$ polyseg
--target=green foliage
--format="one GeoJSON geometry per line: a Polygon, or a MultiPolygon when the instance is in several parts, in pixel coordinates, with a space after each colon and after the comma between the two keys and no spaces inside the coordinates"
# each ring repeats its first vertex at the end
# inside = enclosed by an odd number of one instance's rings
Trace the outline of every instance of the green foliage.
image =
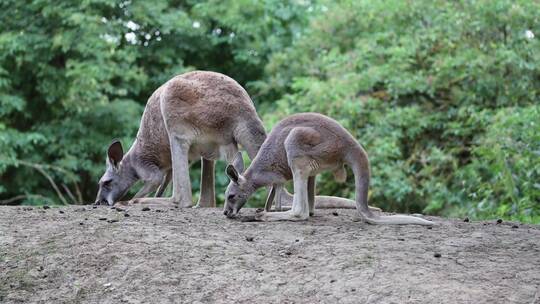
{"type": "MultiPolygon", "coordinates": [[[[371,202],[384,209],[481,218],[498,216],[532,222],[540,222],[538,171],[540,167],[538,150],[538,96],[540,85],[539,40],[529,34],[539,32],[536,13],[540,7],[538,3],[526,1],[406,1],[342,1],[326,3],[327,11],[312,19],[303,36],[295,41],[292,46],[273,55],[267,67],[268,75],[278,74],[288,80],[278,84],[268,80],[269,90],[286,92],[278,102],[277,110],[266,114],[265,121],[272,123],[289,114],[308,111],[321,112],[338,119],[364,145],[370,156],[373,176],[371,202]]],[[[351,179],[347,190],[334,184],[328,174],[323,182],[331,193],[353,197],[351,179]]]]}
{"type": "MultiPolygon", "coordinates": [[[[388,210],[483,218],[500,217],[535,223],[540,222],[540,137],[538,97],[540,86],[538,2],[532,1],[426,1],[369,1],[365,0],[321,1],[189,1],[164,0],[150,1],[121,1],[97,0],[48,2],[41,0],[21,1],[7,0],[0,3],[0,192],[1,200],[22,195],[21,202],[28,203],[89,201],[94,197],[98,178],[104,168],[105,148],[112,138],[120,138],[126,147],[134,138],[146,100],[157,87],[174,75],[193,69],[213,70],[230,75],[246,87],[255,102],[268,130],[279,120],[292,113],[314,111],[334,117],[348,129],[368,151],[372,167],[371,203],[388,210]]],[[[323,174],[318,187],[321,193],[354,197],[352,175],[346,185],[335,184],[331,174],[323,174]]],[[[223,163],[217,169],[218,199],[222,200],[227,179],[222,173],[223,163]]],[[[198,192],[199,170],[196,164],[192,171],[194,193],[198,192]]]]}
{"type": "Polygon", "coordinates": [[[493,216],[494,212],[498,216],[526,222],[538,222],[538,214],[540,214],[540,145],[540,105],[535,105],[530,107],[516,108],[507,108],[499,110],[493,115],[485,134],[479,140],[473,151],[474,157],[471,162],[460,171],[461,179],[469,182],[463,184],[463,194],[469,196],[467,205],[459,204],[455,206],[458,210],[465,208],[473,215],[478,218],[493,216]]]}
{"type": "MultiPolygon", "coordinates": [[[[39,203],[45,197],[59,203],[65,201],[55,191],[46,177],[35,168],[41,168],[54,180],[63,195],[68,196],[64,184],[78,200],[92,201],[96,191],[96,182],[104,169],[105,148],[113,138],[120,138],[126,147],[133,141],[146,100],[156,88],[173,76],[194,69],[214,70],[228,74],[242,83],[261,78],[269,53],[290,44],[295,30],[301,28],[307,6],[302,4],[291,4],[285,1],[237,2],[232,5],[218,1],[119,1],[97,0],[48,2],[42,0],[24,1],[7,0],[0,3],[0,141],[0,199],[23,195],[24,203],[39,203]]],[[[218,174],[219,193],[223,192],[226,180],[218,174]]],[[[198,180],[196,167],[192,175],[194,182],[198,180]]]]}

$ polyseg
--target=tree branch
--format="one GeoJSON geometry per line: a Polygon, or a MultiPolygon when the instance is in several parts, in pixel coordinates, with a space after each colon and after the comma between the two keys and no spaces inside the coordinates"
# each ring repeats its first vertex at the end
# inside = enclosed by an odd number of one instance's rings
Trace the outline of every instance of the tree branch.
{"type": "Polygon", "coordinates": [[[0,205],[15,205],[14,203],[17,201],[22,200],[28,198],[37,198],[45,200],[49,202],[52,202],[52,200],[48,198],[41,195],[29,194],[27,195],[20,195],[4,200],[0,200],[0,205]]]}
{"type": "Polygon", "coordinates": [[[39,164],[31,163],[24,161],[18,161],[19,164],[30,167],[35,169],[43,175],[49,182],[55,191],[57,195],[64,205],[65,205],[69,204],[50,175],[43,169],[45,166],[39,164]]]}

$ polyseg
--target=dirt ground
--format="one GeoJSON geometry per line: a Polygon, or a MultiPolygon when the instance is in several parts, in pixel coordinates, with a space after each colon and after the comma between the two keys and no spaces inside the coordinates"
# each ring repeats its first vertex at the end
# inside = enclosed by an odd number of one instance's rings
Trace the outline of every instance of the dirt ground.
{"type": "MultiPolygon", "coordinates": [[[[226,219],[218,209],[188,209],[153,208],[144,212],[140,206],[119,210],[106,207],[75,206],[58,208],[0,207],[0,303],[7,303],[528,303],[540,303],[540,227],[504,222],[468,222],[428,217],[440,224],[432,229],[421,226],[372,226],[359,221],[354,210],[318,210],[315,217],[304,223],[283,222],[279,223],[244,222],[226,219]]],[[[242,214],[254,215],[255,209],[245,209],[242,214]]]]}

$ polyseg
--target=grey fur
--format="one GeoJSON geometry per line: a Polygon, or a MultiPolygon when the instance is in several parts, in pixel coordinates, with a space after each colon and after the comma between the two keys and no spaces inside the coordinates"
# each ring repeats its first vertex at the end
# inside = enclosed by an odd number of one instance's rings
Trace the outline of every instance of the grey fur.
{"type": "MultiPolygon", "coordinates": [[[[350,166],[355,176],[356,200],[356,207],[363,219],[370,224],[408,224],[433,225],[433,222],[416,217],[403,215],[381,216],[372,213],[368,206],[368,190],[370,178],[370,170],[367,154],[350,133],[334,120],[321,114],[311,113],[305,113],[289,116],[278,123],[268,136],[249,168],[244,172],[230,164],[227,169],[231,176],[238,176],[229,185],[226,192],[227,199],[224,213],[231,217],[235,216],[255,190],[264,186],[271,186],[277,189],[282,187],[285,182],[292,179],[294,184],[294,193],[292,209],[286,212],[264,212],[258,218],[265,221],[288,220],[292,221],[305,220],[314,212],[315,176],[321,172],[328,170],[336,172],[335,176],[342,178],[344,164],[350,166]]],[[[267,201],[266,211],[269,209],[267,201]]]]}

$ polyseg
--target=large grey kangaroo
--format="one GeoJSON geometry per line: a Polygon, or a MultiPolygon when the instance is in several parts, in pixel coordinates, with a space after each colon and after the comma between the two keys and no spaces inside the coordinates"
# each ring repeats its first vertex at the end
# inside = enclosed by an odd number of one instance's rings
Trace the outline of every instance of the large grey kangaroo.
{"type": "Polygon", "coordinates": [[[337,122],[330,118],[320,114],[312,113],[304,113],[290,116],[279,122],[270,133],[249,168],[243,173],[243,161],[241,155],[236,156],[233,164],[228,165],[226,171],[231,181],[226,191],[226,202],[224,212],[228,217],[235,217],[250,195],[257,189],[264,186],[272,186],[266,206],[266,211],[268,211],[276,191],[280,191],[286,181],[293,179],[294,196],[291,210],[282,212],[264,212],[258,215],[258,219],[264,221],[273,221],[286,220],[291,221],[306,220],[314,213],[315,179],[316,175],[322,171],[329,170],[334,171],[335,175],[342,178],[345,173],[344,165],[351,167],[355,177],[356,199],[356,207],[363,219],[369,224],[408,224],[433,225],[433,222],[417,217],[402,215],[382,216],[372,213],[368,206],[368,190],[370,178],[370,171],[367,153],[348,131],[337,122]]]}
{"type": "Polygon", "coordinates": [[[221,158],[231,161],[237,153],[239,144],[245,148],[250,158],[254,157],[266,136],[265,131],[252,102],[245,90],[234,80],[219,73],[200,71],[195,71],[176,76],[157,89],[149,99],[142,117],[136,140],[124,156],[120,142],[113,142],[108,149],[107,166],[106,171],[100,180],[96,203],[107,203],[111,205],[120,199],[138,179],[144,182],[142,189],[135,196],[138,202],[174,203],[182,207],[192,207],[191,184],[189,178],[189,163],[200,158],[202,163],[201,194],[197,205],[201,207],[215,207],[214,180],[214,160],[221,158]],[[173,196],[169,198],[143,198],[157,189],[157,196],[161,196],[171,177],[173,184],[173,196]]]}
{"type": "MultiPolygon", "coordinates": [[[[188,172],[189,162],[200,158],[202,162],[201,193],[197,206],[202,207],[215,207],[214,172],[214,161],[220,157],[232,162],[238,150],[238,144],[242,145],[252,160],[267,136],[248,93],[236,81],[222,74],[212,72],[196,71],[174,77],[156,90],[148,100],[136,139],[128,152],[124,155],[121,143],[115,140],[108,148],[106,162],[106,170],[99,182],[96,204],[115,204],[137,180],[142,180],[145,184],[134,197],[136,203],[176,203],[183,207],[192,206],[191,186],[188,172]],[[162,195],[171,178],[172,169],[173,197],[166,199],[143,198],[155,191],[158,197],[162,195]]],[[[317,207],[327,208],[355,206],[352,201],[334,197],[317,197],[317,207]]],[[[285,204],[293,199],[291,195],[285,191],[276,200],[277,205],[282,198],[285,204]]]]}

